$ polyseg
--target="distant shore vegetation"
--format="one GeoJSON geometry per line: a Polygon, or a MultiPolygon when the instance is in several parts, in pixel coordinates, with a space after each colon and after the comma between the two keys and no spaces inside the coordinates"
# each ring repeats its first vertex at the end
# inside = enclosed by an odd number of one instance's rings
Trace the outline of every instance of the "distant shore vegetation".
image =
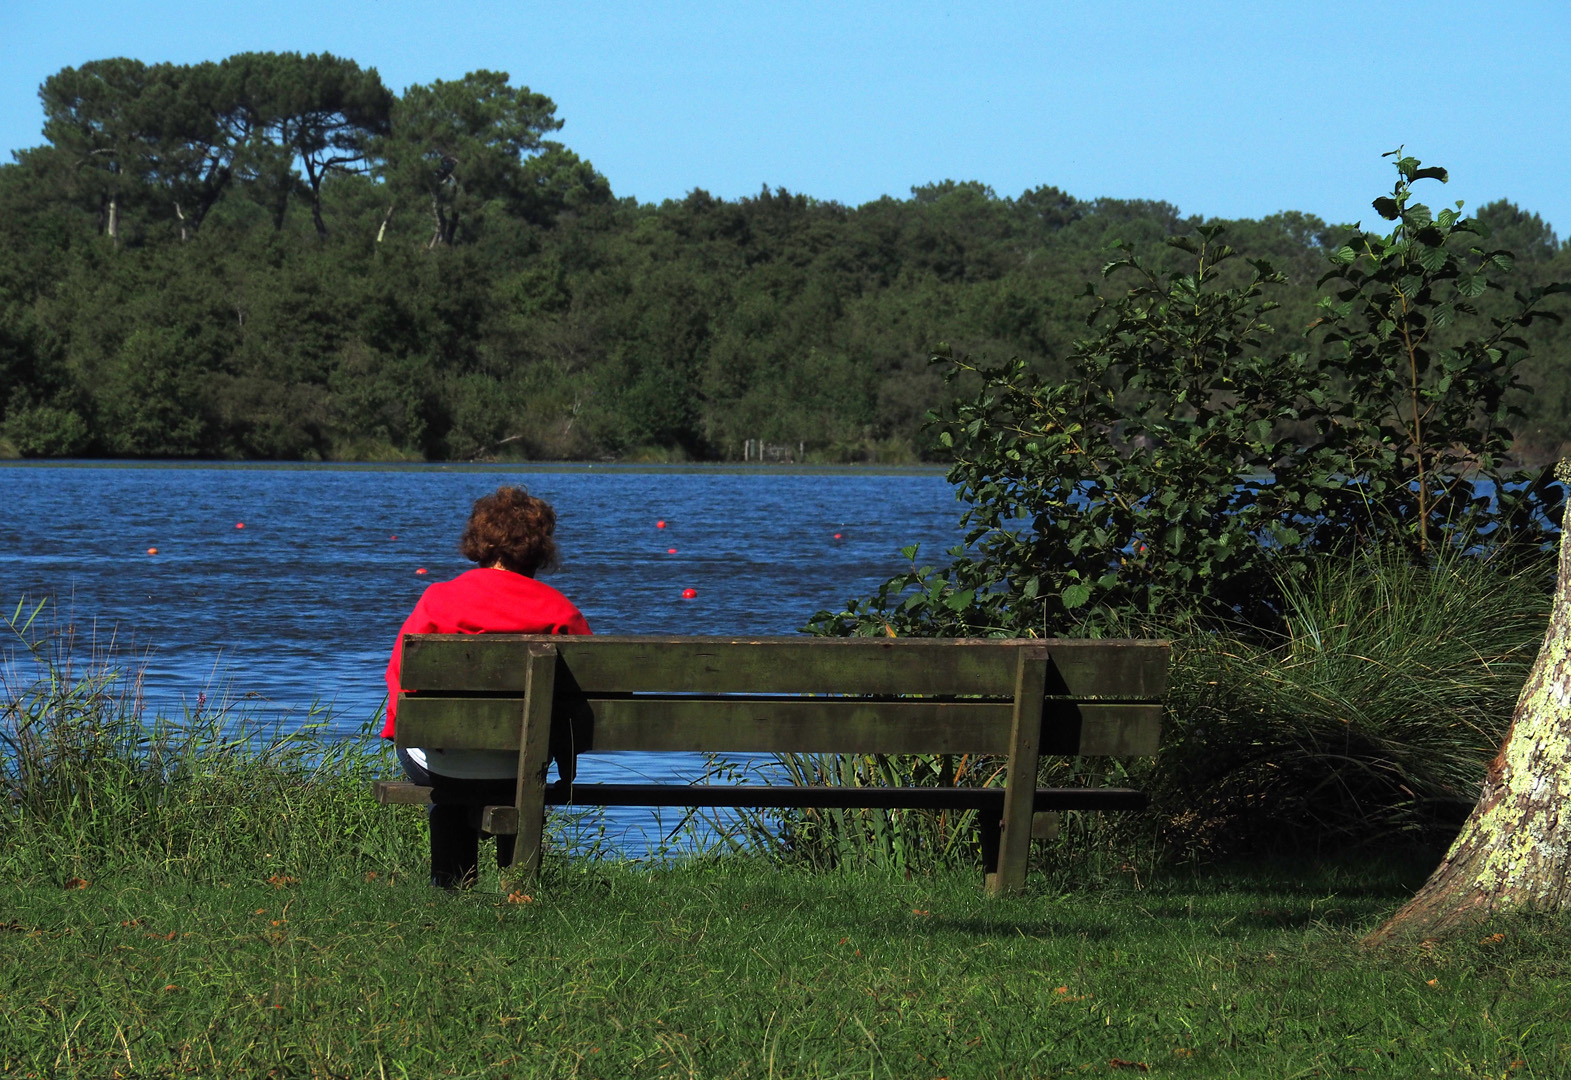
{"type": "MultiPolygon", "coordinates": [[[[489,70],[391,92],[374,70],[331,55],[252,53],[189,66],[110,58],[59,71],[42,85],[43,141],[0,168],[0,456],[318,460],[532,460],[906,462],[947,459],[924,426],[926,413],[960,394],[928,360],[940,340],[967,354],[1017,358],[1044,379],[1071,378],[1075,342],[1095,305],[1084,296],[1120,243],[1164,271],[1183,256],[1164,242],[1204,226],[1223,226],[1230,246],[1282,274],[1266,350],[1326,348],[1305,330],[1317,319],[1318,280],[1355,229],[1289,210],[1260,220],[1201,221],[1164,202],[1074,196],[1047,185],[1004,197],[979,182],[945,180],[854,207],[769,187],[734,201],[699,191],[655,205],[615,196],[613,182],[553,136],[563,127],[552,100],[489,70]]],[[[1571,335],[1549,319],[1530,327],[1513,432],[1519,457],[1547,460],[1571,434],[1571,335]]],[[[1571,251],[1539,216],[1502,199],[1468,212],[1498,247],[1515,252],[1510,284],[1522,290],[1571,277],[1571,251]]]]}

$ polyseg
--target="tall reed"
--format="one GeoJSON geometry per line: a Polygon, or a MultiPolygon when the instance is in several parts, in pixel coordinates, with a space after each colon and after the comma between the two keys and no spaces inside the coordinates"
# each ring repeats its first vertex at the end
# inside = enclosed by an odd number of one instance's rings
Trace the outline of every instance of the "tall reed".
{"type": "MultiPolygon", "coordinates": [[[[927,811],[904,809],[809,808],[781,816],[776,835],[778,852],[796,862],[820,869],[878,867],[912,871],[973,862],[977,828],[975,811],[927,811]]],[[[1002,781],[997,761],[969,757],[831,754],[791,754],[778,757],[788,783],[805,786],[884,787],[893,786],[988,786],[1002,781]]]]}
{"type": "Polygon", "coordinates": [[[112,642],[80,637],[72,625],[41,619],[45,605],[20,603],[3,617],[0,674],[0,874],[88,879],[125,867],[180,876],[299,876],[356,872],[423,872],[425,844],[418,810],[378,808],[367,796],[369,779],[398,772],[369,725],[347,740],[330,733],[328,711],[316,706],[296,725],[260,724],[231,702],[183,708],[179,716],[147,715],[140,668],[126,671],[112,642]]]}
{"type": "Polygon", "coordinates": [[[1261,643],[1226,634],[1189,634],[1176,641],[1168,734],[1151,778],[1170,841],[1192,854],[1293,845],[1345,844],[1428,834],[1442,836],[1470,810],[1486,763],[1498,748],[1545,629],[1554,571],[1549,560],[1506,566],[1451,550],[1422,565],[1389,550],[1322,560],[1302,579],[1282,581],[1286,626],[1278,641],[1261,643]]]}

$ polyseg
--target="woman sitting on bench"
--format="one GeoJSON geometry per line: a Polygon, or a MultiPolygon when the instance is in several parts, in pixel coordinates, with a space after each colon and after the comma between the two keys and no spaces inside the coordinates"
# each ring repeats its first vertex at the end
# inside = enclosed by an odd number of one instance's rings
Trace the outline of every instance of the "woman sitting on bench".
{"type": "MultiPolygon", "coordinates": [[[[435,633],[591,634],[591,629],[581,612],[560,592],[535,580],[536,571],[556,566],[555,513],[550,505],[517,487],[504,486],[476,501],[458,545],[462,554],[479,565],[454,579],[429,585],[402,626],[386,674],[389,696],[384,738],[394,738],[403,634],[435,633]]],[[[513,752],[411,748],[397,751],[403,770],[413,783],[434,788],[429,815],[432,886],[452,888],[474,883],[478,870],[479,823],[470,819],[470,807],[476,803],[512,803],[518,758],[513,752]]],[[[512,837],[498,837],[498,865],[511,864],[512,837]]]]}

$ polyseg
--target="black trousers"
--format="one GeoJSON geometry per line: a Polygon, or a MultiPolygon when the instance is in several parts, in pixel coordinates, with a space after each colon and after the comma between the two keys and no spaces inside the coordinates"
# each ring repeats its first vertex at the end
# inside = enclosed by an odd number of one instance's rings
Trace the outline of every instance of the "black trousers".
{"type": "MultiPolygon", "coordinates": [[[[480,831],[479,824],[480,807],[487,805],[512,805],[516,794],[516,780],[483,780],[449,777],[431,773],[400,748],[397,757],[408,779],[414,784],[431,787],[433,801],[428,812],[430,832],[430,882],[435,887],[454,888],[472,885],[478,877],[480,831]]],[[[513,862],[514,836],[497,836],[497,866],[506,868],[513,862]]]]}

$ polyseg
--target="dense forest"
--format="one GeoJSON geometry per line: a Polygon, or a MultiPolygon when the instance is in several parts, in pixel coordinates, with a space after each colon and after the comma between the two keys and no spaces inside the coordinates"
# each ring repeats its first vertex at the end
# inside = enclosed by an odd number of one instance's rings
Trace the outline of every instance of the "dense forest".
{"type": "MultiPolygon", "coordinates": [[[[1048,185],[1003,198],[982,183],[945,181],[855,207],[770,188],[731,202],[699,191],[655,206],[615,196],[611,181],[552,136],[563,127],[551,100],[492,71],[390,92],[375,71],[334,56],[254,53],[191,66],[109,59],[58,72],[42,85],[43,142],[0,168],[0,455],[248,458],[321,460],[542,458],[735,461],[747,457],[907,461],[933,454],[923,415],[956,392],[927,361],[937,344],[999,359],[1016,356],[1050,378],[1084,333],[1103,265],[1120,244],[1158,264],[1173,253],[1162,241],[1205,224],[1223,224],[1229,244],[1285,273],[1273,322],[1279,345],[1313,352],[1326,346],[1311,332],[1321,274],[1352,228],[1290,211],[1259,220],[1202,222],[1163,202],[1074,197],[1048,185]]],[[[1571,331],[1545,319],[1532,325],[1516,432],[1522,457],[1548,456],[1571,434],[1571,331]]],[[[1475,210],[1493,246],[1515,251],[1514,285],[1571,279],[1571,252],[1537,215],[1502,200],[1475,210]]]]}

